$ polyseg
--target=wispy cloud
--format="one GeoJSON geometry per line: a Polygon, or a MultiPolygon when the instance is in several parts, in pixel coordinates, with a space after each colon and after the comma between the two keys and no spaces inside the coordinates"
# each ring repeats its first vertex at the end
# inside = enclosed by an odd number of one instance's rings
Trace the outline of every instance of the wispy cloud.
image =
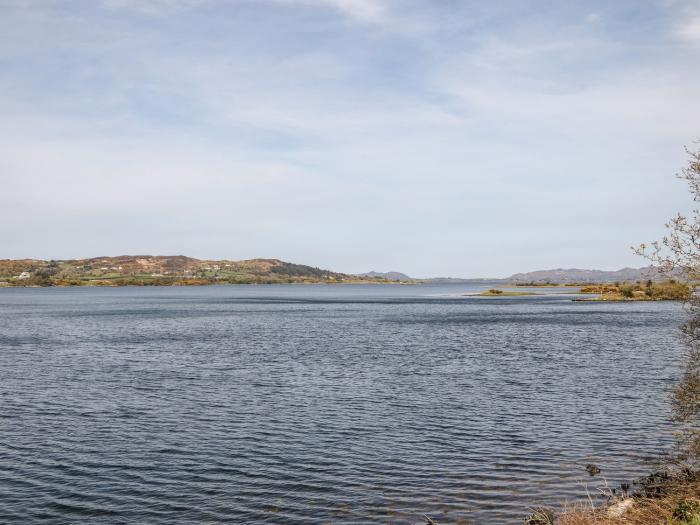
{"type": "Polygon", "coordinates": [[[383,19],[388,13],[389,4],[387,0],[276,0],[287,3],[333,8],[356,19],[364,21],[377,22],[383,19]]]}
{"type": "Polygon", "coordinates": [[[172,15],[185,9],[193,8],[211,2],[211,0],[97,0],[101,5],[108,9],[116,11],[121,10],[128,10],[138,12],[147,15],[152,15],[161,16],[172,15]]]}
{"type": "Polygon", "coordinates": [[[205,5],[211,6],[241,5],[266,2],[292,6],[313,7],[331,9],[361,21],[376,22],[381,20],[388,12],[389,0],[233,0],[228,2],[221,0],[98,0],[105,7],[112,10],[130,10],[149,15],[171,15],[179,11],[205,5]]]}
{"type": "Polygon", "coordinates": [[[683,21],[679,23],[678,27],[676,28],[675,33],[679,38],[697,45],[700,45],[700,13],[696,13],[685,16],[683,21]]]}

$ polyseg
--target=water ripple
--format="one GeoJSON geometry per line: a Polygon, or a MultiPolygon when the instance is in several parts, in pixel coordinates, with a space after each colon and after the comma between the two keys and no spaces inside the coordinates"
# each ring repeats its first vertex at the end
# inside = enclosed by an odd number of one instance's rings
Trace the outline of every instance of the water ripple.
{"type": "Polygon", "coordinates": [[[530,506],[583,498],[606,482],[613,484],[645,473],[646,461],[669,447],[667,394],[678,372],[675,365],[682,352],[676,327],[683,315],[678,305],[667,303],[610,304],[573,302],[562,296],[487,299],[461,296],[468,290],[455,285],[430,287],[292,286],[126,289],[0,290],[0,523],[218,523],[222,522],[312,524],[416,523],[425,512],[446,523],[516,524],[530,506]],[[592,461],[603,468],[602,477],[589,478],[583,467],[592,461]]]}

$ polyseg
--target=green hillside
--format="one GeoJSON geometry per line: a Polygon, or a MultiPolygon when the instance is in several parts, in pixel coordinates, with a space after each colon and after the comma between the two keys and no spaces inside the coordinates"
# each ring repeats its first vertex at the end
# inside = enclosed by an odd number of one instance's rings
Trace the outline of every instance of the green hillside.
{"type": "Polygon", "coordinates": [[[82,286],[173,285],[307,283],[388,282],[383,278],[359,277],[304,265],[290,263],[275,259],[227,260],[203,260],[182,256],[161,256],[137,255],[135,256],[99,257],[86,259],[56,260],[49,261],[32,259],[0,260],[0,286],[82,286]]]}

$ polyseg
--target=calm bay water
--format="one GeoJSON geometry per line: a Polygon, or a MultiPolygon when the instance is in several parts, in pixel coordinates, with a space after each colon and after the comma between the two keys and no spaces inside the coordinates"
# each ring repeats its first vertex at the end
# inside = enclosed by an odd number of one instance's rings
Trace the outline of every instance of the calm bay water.
{"type": "Polygon", "coordinates": [[[683,351],[676,328],[683,316],[680,305],[672,303],[575,303],[565,296],[498,298],[464,297],[470,286],[325,286],[319,285],[88,289],[0,289],[0,523],[273,523],[286,524],[417,523],[425,513],[442,523],[517,524],[530,506],[586,497],[583,481],[593,495],[604,480],[587,476],[584,466],[596,462],[610,486],[648,472],[647,459],[666,450],[671,442],[666,397],[683,351]]]}

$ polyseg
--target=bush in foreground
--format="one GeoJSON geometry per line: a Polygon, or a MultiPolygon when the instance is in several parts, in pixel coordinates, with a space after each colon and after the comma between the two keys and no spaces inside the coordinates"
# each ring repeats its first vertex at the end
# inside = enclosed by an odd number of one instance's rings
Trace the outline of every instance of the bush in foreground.
{"type": "Polygon", "coordinates": [[[587,505],[569,507],[557,516],[553,523],[557,525],[700,525],[700,475],[686,471],[675,476],[653,475],[643,481],[641,487],[633,496],[616,502],[611,506],[600,508],[587,505]]]}

